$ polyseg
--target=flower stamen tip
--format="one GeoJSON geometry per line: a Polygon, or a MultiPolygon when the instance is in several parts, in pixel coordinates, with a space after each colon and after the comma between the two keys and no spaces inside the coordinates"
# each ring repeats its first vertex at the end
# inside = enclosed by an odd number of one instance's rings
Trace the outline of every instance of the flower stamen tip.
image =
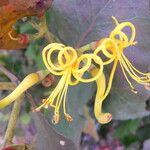
{"type": "Polygon", "coordinates": [[[150,73],[147,73],[147,79],[150,79],[150,73]]]}
{"type": "Polygon", "coordinates": [[[37,109],[33,109],[32,112],[38,112],[42,109],[40,108],[35,108],[37,109]]]}
{"type": "Polygon", "coordinates": [[[44,107],[45,109],[49,109],[47,108],[50,106],[46,105],[44,107]]]}
{"type": "Polygon", "coordinates": [[[69,122],[73,121],[73,119],[69,114],[65,114],[65,119],[69,122]]]}
{"type": "Polygon", "coordinates": [[[139,92],[135,89],[132,89],[131,91],[136,94],[139,92]]]}
{"type": "Polygon", "coordinates": [[[110,114],[107,116],[108,121],[109,123],[112,119],[112,114],[110,114]]]}
{"type": "Polygon", "coordinates": [[[134,41],[132,45],[134,45],[138,44],[138,41],[135,41],[135,43],[134,41]]]}
{"type": "Polygon", "coordinates": [[[59,114],[54,114],[53,117],[52,122],[54,125],[59,123],[60,118],[59,114]]]}

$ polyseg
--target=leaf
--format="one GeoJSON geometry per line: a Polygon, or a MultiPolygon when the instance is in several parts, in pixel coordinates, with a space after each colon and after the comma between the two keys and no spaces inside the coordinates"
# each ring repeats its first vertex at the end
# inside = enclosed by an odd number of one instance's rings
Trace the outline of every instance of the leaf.
{"type": "Polygon", "coordinates": [[[106,112],[108,111],[112,113],[114,119],[121,120],[132,119],[144,117],[144,116],[149,115],[149,111],[146,110],[146,104],[144,100],[145,97],[148,96],[149,96],[149,91],[148,91],[143,88],[139,89],[139,93],[138,94],[134,94],[133,92],[126,90],[128,89],[118,88],[114,87],[109,95],[106,99],[104,103],[104,109],[106,112]]]}
{"type": "Polygon", "coordinates": [[[127,146],[128,146],[134,143],[139,141],[139,139],[137,135],[137,130],[139,130],[140,120],[138,119],[134,119],[136,120],[132,120],[122,121],[114,131],[113,134],[117,139],[121,140],[124,145],[127,146]]]}
{"type": "Polygon", "coordinates": [[[48,118],[49,122],[56,131],[61,134],[72,140],[76,145],[77,146],[79,146],[80,139],[82,130],[84,125],[85,117],[84,119],[84,114],[83,110],[85,105],[90,98],[92,97],[93,93],[93,84],[85,84],[83,83],[76,86],[70,87],[68,92],[67,99],[68,103],[67,108],[69,114],[73,117],[73,121],[71,122],[67,122],[64,117],[62,111],[61,119],[59,123],[60,124],[54,125],[51,122],[51,121],[53,113],[52,111],[51,115],[49,111],[46,112],[46,117],[48,118]]]}
{"type": "Polygon", "coordinates": [[[30,44],[28,47],[26,52],[25,53],[26,57],[31,59],[35,61],[37,57],[37,54],[39,46],[37,41],[35,41],[31,43],[30,44]]]}
{"type": "Polygon", "coordinates": [[[0,4],[0,49],[18,49],[26,47],[26,45],[24,44],[19,44],[17,40],[12,40],[9,35],[9,32],[11,32],[13,37],[17,38],[18,35],[12,27],[16,22],[18,20],[26,16],[38,16],[38,17],[42,16],[47,9],[51,6],[53,0],[39,0],[41,1],[33,0],[22,0],[24,1],[16,0],[11,0],[8,2],[7,0],[6,2],[2,1],[0,4]]]}
{"type": "Polygon", "coordinates": [[[30,63],[31,64],[35,63],[38,67],[39,70],[45,69],[45,67],[43,63],[42,58],[41,51],[39,51],[39,49],[43,49],[39,46],[43,44],[43,41],[39,39],[37,40],[36,40],[30,43],[25,53],[25,54],[28,59],[28,60],[30,63]]]}
{"type": "Polygon", "coordinates": [[[29,34],[33,34],[36,33],[36,30],[33,28],[33,26],[30,24],[29,23],[25,23],[25,22],[22,23],[22,22],[18,22],[17,26],[18,25],[18,29],[21,33],[29,33],[29,34]],[[20,24],[21,24],[21,25],[20,24]],[[20,26],[19,25],[20,25],[20,26]]]}
{"type": "Polygon", "coordinates": [[[120,139],[122,139],[126,137],[128,135],[132,133],[135,133],[139,126],[139,120],[126,120],[128,121],[124,121],[119,124],[119,125],[115,130],[113,134],[114,134],[114,136],[120,139]]]}
{"type": "Polygon", "coordinates": [[[74,143],[69,139],[61,135],[54,131],[54,130],[49,124],[46,120],[41,113],[34,113],[33,116],[34,119],[37,132],[37,136],[36,140],[35,145],[33,145],[36,150],[49,150],[47,149],[54,150],[76,150],[74,143]]]}
{"type": "MultiPolygon", "coordinates": [[[[149,40],[150,30],[150,15],[149,2],[148,0],[142,1],[138,0],[136,1],[130,0],[126,1],[102,0],[69,0],[63,1],[59,0],[55,0],[52,8],[50,11],[51,17],[50,28],[52,32],[60,38],[63,42],[67,44],[75,47],[79,47],[83,45],[99,39],[104,37],[108,37],[110,32],[114,29],[115,25],[111,18],[112,15],[116,17],[120,22],[125,21],[130,21],[135,25],[137,33],[137,38],[138,44],[127,49],[125,49],[125,52],[130,61],[139,69],[144,72],[150,71],[150,49],[149,51],[150,44],[149,40]]],[[[145,110],[145,102],[150,96],[150,92],[138,85],[135,85],[139,91],[137,95],[131,93],[129,86],[126,81],[119,66],[119,64],[116,72],[112,90],[108,98],[107,96],[107,101],[110,101],[104,106],[106,106],[105,110],[112,112],[114,116],[112,117],[115,119],[127,119],[141,117],[150,114],[149,112],[145,110]]]]}
{"type": "Polygon", "coordinates": [[[139,128],[137,134],[137,135],[139,139],[139,141],[143,141],[150,138],[150,133],[149,135],[150,131],[150,124],[146,124],[148,125],[144,125],[144,126],[139,128]]]}
{"type": "Polygon", "coordinates": [[[127,147],[128,147],[132,144],[134,143],[138,143],[139,141],[137,140],[139,140],[137,136],[133,134],[130,134],[128,135],[124,138],[121,140],[123,144],[127,147]]]}

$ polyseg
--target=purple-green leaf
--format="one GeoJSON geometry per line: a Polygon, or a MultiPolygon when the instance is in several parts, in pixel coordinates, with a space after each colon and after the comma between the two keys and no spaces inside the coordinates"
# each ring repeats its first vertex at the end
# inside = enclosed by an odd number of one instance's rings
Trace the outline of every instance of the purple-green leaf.
{"type": "Polygon", "coordinates": [[[32,114],[33,118],[36,123],[35,126],[36,126],[37,134],[37,135],[34,147],[37,150],[46,150],[50,149],[55,150],[76,150],[76,148],[73,142],[69,139],[55,132],[53,129],[45,119],[43,115],[39,112],[40,113],[36,113],[32,114]]]}

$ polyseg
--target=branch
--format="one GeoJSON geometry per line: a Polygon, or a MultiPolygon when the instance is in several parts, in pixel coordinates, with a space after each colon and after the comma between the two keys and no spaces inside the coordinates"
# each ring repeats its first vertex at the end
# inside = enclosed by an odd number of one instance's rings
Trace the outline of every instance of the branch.
{"type": "Polygon", "coordinates": [[[44,16],[43,15],[40,19],[40,23],[39,24],[35,22],[31,21],[28,21],[28,23],[32,25],[32,27],[36,29],[38,32],[34,34],[31,34],[30,37],[30,41],[33,41],[39,38],[43,37],[50,43],[56,42],[61,43],[62,43],[56,36],[49,31],[48,26],[46,21],[46,17],[44,16]]]}
{"type": "Polygon", "coordinates": [[[19,82],[18,78],[5,68],[1,65],[0,66],[0,71],[4,74],[13,82],[17,84],[18,84],[18,80],[19,82]]]}
{"type": "Polygon", "coordinates": [[[14,83],[8,82],[0,82],[0,90],[14,90],[16,86],[14,83]]]}
{"type": "Polygon", "coordinates": [[[5,147],[6,146],[12,144],[12,140],[14,135],[14,132],[16,127],[17,119],[19,115],[20,110],[22,101],[24,97],[25,96],[22,96],[18,98],[15,102],[10,116],[10,120],[9,120],[7,128],[5,133],[3,146],[5,147]]]}
{"type": "MultiPolygon", "coordinates": [[[[10,120],[9,120],[7,128],[5,133],[3,146],[10,145],[12,143],[12,139],[14,134],[14,131],[16,126],[17,120],[20,110],[21,104],[23,97],[20,97],[19,99],[15,101],[10,117],[10,120]]],[[[5,89],[10,90],[10,89],[15,87],[16,85],[17,87],[18,80],[16,76],[15,76],[10,72],[2,66],[0,64],[0,71],[6,75],[13,83],[0,83],[0,86],[1,90],[5,89]]]]}

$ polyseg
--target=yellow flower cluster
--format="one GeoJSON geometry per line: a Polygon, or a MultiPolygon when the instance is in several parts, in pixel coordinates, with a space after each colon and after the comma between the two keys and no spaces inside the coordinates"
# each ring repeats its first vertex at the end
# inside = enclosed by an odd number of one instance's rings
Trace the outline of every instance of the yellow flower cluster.
{"type": "MultiPolygon", "coordinates": [[[[109,93],[112,86],[112,83],[117,65],[119,63],[121,67],[123,73],[133,92],[137,94],[137,92],[128,77],[128,75],[140,84],[146,85],[150,84],[149,73],[143,73],[134,67],[124,54],[124,49],[132,45],[136,45],[134,44],[138,43],[134,41],[136,33],[134,25],[132,23],[128,22],[119,23],[114,16],[113,18],[117,26],[113,29],[108,38],[104,38],[97,42],[95,42],[97,46],[89,46],[89,48],[81,48],[77,50],[71,47],[63,45],[64,44],[54,43],[50,44],[43,49],[42,54],[43,60],[48,72],[53,74],[56,76],[61,76],[58,84],[47,99],[44,99],[42,103],[36,110],[38,111],[43,107],[48,108],[46,107],[50,106],[54,108],[54,115],[52,120],[54,124],[58,123],[60,119],[60,109],[62,105],[64,114],[67,121],[72,121],[72,117],[68,114],[66,109],[67,91],[69,86],[72,86],[82,82],[86,83],[96,81],[97,87],[97,91],[95,100],[94,111],[96,119],[101,123],[107,123],[111,121],[112,117],[111,113],[102,113],[102,106],[103,102],[106,98],[109,93]],[[108,83],[105,77],[104,70],[106,65],[112,66],[112,68],[109,76],[108,83]],[[91,76],[90,78],[86,78],[85,75],[86,72],[90,72],[91,76]],[[130,36],[124,32],[124,28],[128,28],[130,36]],[[93,52],[89,53],[89,51],[92,47],[93,52]],[[106,58],[102,59],[101,53],[106,58]]],[[[0,106],[1,108],[7,105],[19,96],[13,90],[13,99],[9,94],[9,96],[0,101],[0,106]]],[[[20,94],[28,88],[21,86],[20,84],[16,91],[19,92],[20,88],[20,94]]],[[[38,82],[37,79],[32,85],[38,82]]],[[[24,80],[21,84],[25,82],[24,80]]],[[[31,84],[27,87],[31,86],[31,84]]]]}
{"type": "Polygon", "coordinates": [[[103,71],[103,63],[100,57],[95,55],[96,54],[83,54],[80,56],[77,55],[77,51],[71,47],[65,46],[63,44],[53,43],[51,44],[50,44],[44,48],[42,54],[44,63],[47,69],[51,73],[57,76],[61,76],[60,80],[58,84],[49,97],[45,100],[44,100],[42,105],[35,110],[37,110],[41,109],[43,107],[48,107],[49,105],[54,108],[54,115],[52,120],[54,124],[58,123],[59,121],[59,116],[60,116],[59,112],[61,104],[63,105],[64,117],[65,115],[66,120],[71,121],[72,117],[67,113],[66,108],[66,97],[69,84],[70,85],[75,85],[79,83],[80,82],[85,82],[85,83],[94,81],[99,78],[103,71]],[[96,63],[98,70],[94,77],[88,79],[84,78],[84,74],[89,70],[93,62],[95,65],[96,63]],[[54,56],[56,58],[53,60],[54,56]]]}

